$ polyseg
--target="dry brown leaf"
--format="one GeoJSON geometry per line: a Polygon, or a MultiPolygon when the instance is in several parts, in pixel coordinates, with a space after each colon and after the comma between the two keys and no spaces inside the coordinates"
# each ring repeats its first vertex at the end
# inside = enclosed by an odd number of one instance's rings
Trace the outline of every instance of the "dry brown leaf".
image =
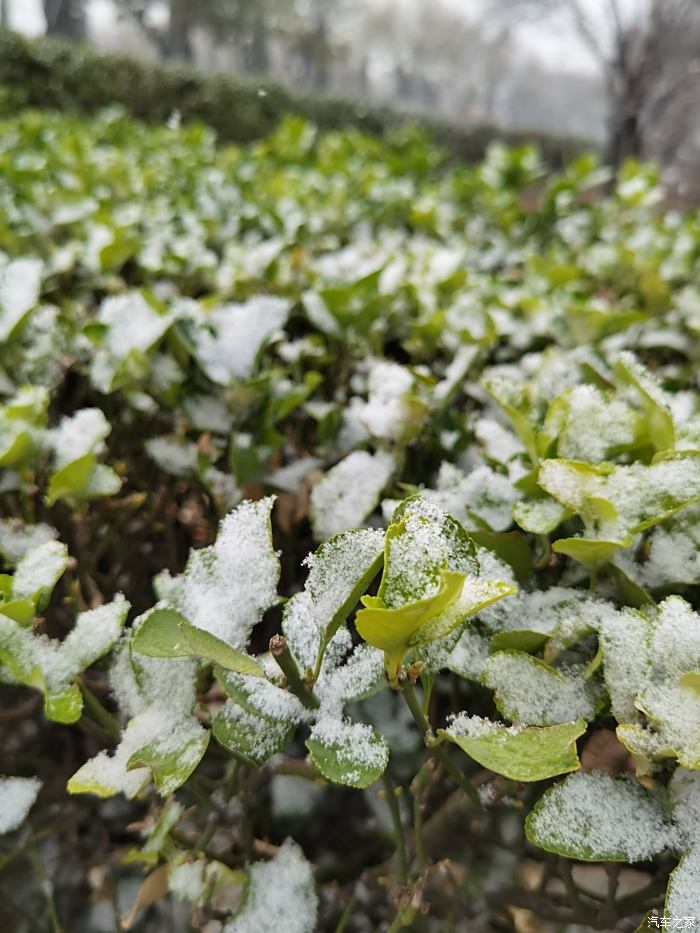
{"type": "Polygon", "coordinates": [[[146,877],[139,891],[131,910],[122,917],[122,925],[125,930],[129,930],[139,912],[157,901],[168,893],[168,865],[161,865],[146,877]]]}
{"type": "Polygon", "coordinates": [[[593,733],[586,743],[581,754],[581,769],[585,772],[602,771],[612,775],[616,775],[626,772],[634,773],[634,762],[632,757],[620,742],[613,731],[606,729],[602,729],[593,733]]]}

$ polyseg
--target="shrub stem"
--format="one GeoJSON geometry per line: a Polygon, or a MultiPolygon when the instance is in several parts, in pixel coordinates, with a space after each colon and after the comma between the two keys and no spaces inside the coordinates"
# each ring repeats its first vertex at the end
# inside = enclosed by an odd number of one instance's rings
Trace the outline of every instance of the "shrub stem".
{"type": "Polygon", "coordinates": [[[443,748],[432,744],[433,733],[432,728],[423,711],[411,682],[407,680],[401,686],[402,693],[417,725],[422,739],[429,748],[432,754],[439,760],[443,767],[456,783],[467,795],[473,802],[480,806],[480,802],[476,790],[472,785],[453,763],[443,748]]]}
{"type": "Polygon", "coordinates": [[[396,853],[398,876],[402,884],[406,884],[408,880],[408,873],[404,830],[397,798],[397,792],[387,767],[382,776],[386,798],[393,824],[396,848],[396,853]]]}
{"type": "Polygon", "coordinates": [[[284,637],[279,634],[272,637],[269,644],[270,652],[285,676],[290,689],[308,709],[317,709],[320,705],[319,700],[305,682],[284,637]]]}

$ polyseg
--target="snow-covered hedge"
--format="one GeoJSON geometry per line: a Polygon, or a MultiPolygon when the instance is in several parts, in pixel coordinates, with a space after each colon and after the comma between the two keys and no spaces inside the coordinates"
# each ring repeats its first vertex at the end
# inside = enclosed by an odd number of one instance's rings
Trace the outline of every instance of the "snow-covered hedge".
{"type": "MultiPolygon", "coordinates": [[[[665,211],[653,168],[628,164],[603,197],[607,175],[591,157],[580,157],[557,177],[545,177],[534,149],[493,147],[478,168],[451,166],[416,133],[381,142],[352,130],[324,134],[292,117],[269,138],[244,149],[221,148],[204,129],[146,128],[113,110],[91,120],[26,111],[0,123],[0,549],[0,674],[2,762],[0,785],[0,865],[16,866],[29,897],[45,897],[47,919],[74,910],[73,928],[96,931],[101,897],[145,929],[265,930],[468,929],[470,923],[523,924],[525,915],[580,927],[634,929],[651,909],[677,920],[700,914],[700,573],[699,216],[665,211]],[[64,811],[103,829],[89,865],[118,879],[87,890],[87,874],[60,885],[56,854],[69,837],[51,823],[64,811]],[[58,760],[52,736],[76,736],[58,760]],[[146,872],[139,896],[129,884],[146,872]]],[[[80,859],[74,845],[59,870],[80,859]]]]}

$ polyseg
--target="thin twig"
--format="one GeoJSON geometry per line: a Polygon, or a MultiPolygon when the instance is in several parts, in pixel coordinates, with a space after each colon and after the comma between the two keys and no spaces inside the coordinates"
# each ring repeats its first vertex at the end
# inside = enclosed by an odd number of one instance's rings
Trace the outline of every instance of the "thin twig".
{"type": "Polygon", "coordinates": [[[431,753],[439,760],[443,767],[457,784],[477,806],[481,807],[477,792],[468,780],[452,762],[448,755],[441,746],[430,746],[430,740],[433,736],[432,728],[423,712],[412,684],[407,680],[402,684],[401,691],[419,729],[420,734],[425,744],[429,746],[431,753]]]}
{"type": "Polygon", "coordinates": [[[393,825],[396,849],[397,873],[402,884],[406,884],[408,880],[408,873],[405,838],[404,830],[397,797],[397,792],[387,767],[382,776],[385,790],[385,794],[393,825]]]}

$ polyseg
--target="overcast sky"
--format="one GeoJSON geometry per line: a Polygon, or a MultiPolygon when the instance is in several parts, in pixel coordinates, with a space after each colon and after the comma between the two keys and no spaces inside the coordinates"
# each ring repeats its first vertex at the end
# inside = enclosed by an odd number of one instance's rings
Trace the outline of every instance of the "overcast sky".
{"type": "MultiPolygon", "coordinates": [[[[567,29],[562,25],[555,26],[539,22],[521,23],[517,28],[523,46],[545,64],[553,68],[565,70],[593,71],[596,65],[589,52],[580,41],[573,30],[567,29]]],[[[41,0],[9,0],[10,22],[13,28],[32,35],[41,34],[44,30],[44,20],[41,0]]],[[[114,8],[110,0],[90,0],[89,7],[91,27],[96,32],[108,30],[115,20],[114,8]]],[[[478,6],[478,0],[448,0],[455,8],[472,15],[478,6]]],[[[585,0],[591,5],[600,4],[600,0],[585,0]]],[[[630,3],[636,3],[640,0],[626,0],[630,3]]]]}

